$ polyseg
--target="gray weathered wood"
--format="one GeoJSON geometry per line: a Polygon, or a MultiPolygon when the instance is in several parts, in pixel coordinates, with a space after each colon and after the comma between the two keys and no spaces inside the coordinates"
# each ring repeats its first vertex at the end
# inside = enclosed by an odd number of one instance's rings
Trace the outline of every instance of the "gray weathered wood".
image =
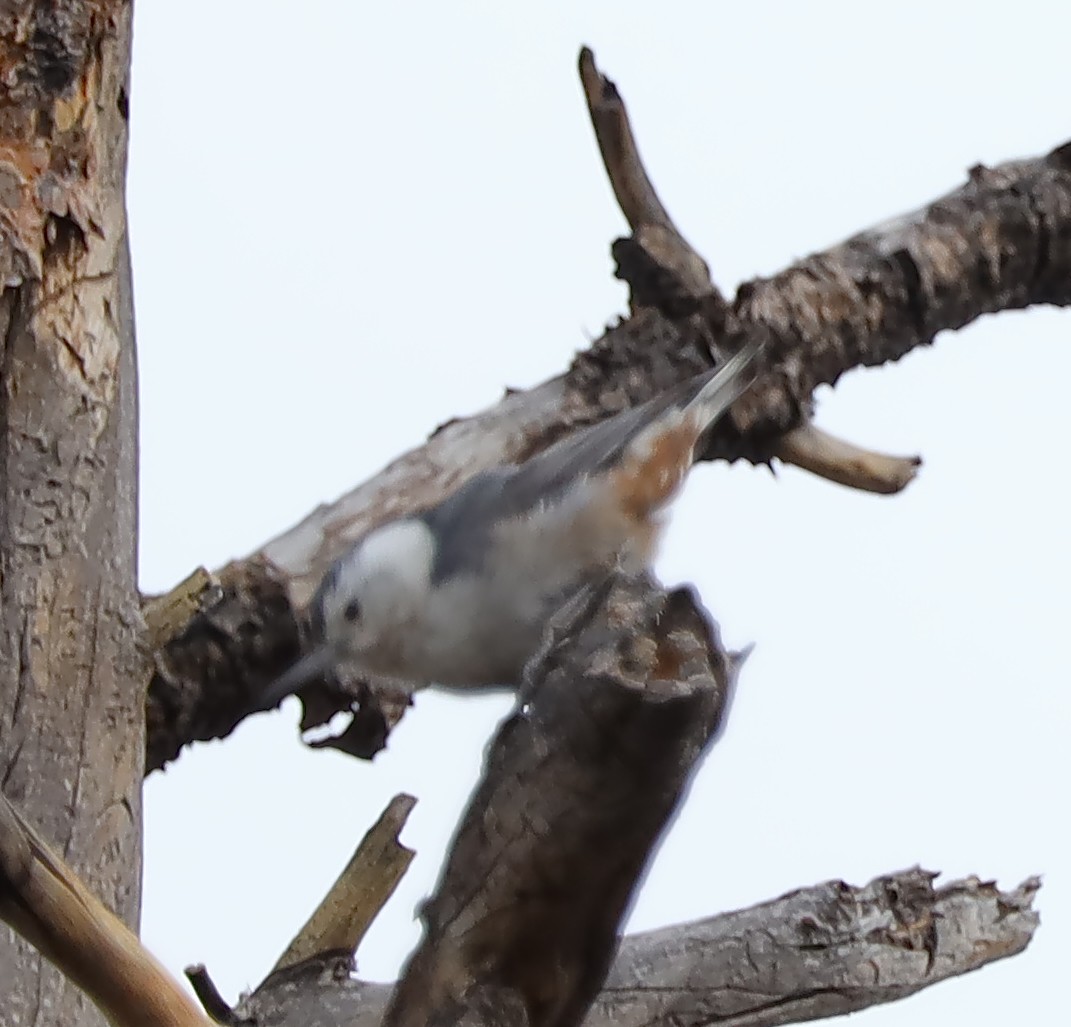
{"type": "MultiPolygon", "coordinates": [[[[1031,904],[1039,883],[1034,878],[1007,892],[973,878],[934,887],[934,874],[917,869],[882,876],[860,888],[832,880],[753,907],[625,938],[606,983],[585,1020],[586,1027],[639,1027],[670,1022],[692,1027],[771,1027],[832,1016],[895,1000],[1023,950],[1031,940],[1039,919],[1031,904]]],[[[241,1015],[255,1016],[261,1027],[379,1027],[392,987],[349,978],[347,965],[337,960],[310,963],[288,975],[273,976],[238,1008],[241,1015]]]]}
{"type": "MultiPolygon", "coordinates": [[[[144,689],[149,667],[139,644],[141,618],[136,584],[137,430],[133,320],[124,200],[131,6],[116,0],[61,0],[49,4],[11,0],[0,18],[4,67],[3,116],[0,120],[0,269],[0,362],[4,400],[0,404],[0,548],[3,554],[0,612],[0,770],[4,793],[124,920],[135,922],[139,904],[144,689]]],[[[42,1027],[100,1022],[85,996],[25,943],[0,930],[0,974],[3,1022],[42,1027]]]]}

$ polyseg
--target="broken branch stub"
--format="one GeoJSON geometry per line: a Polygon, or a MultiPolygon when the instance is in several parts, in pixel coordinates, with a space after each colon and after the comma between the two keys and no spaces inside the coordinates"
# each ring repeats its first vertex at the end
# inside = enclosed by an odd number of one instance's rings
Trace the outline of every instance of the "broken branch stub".
{"type": "Polygon", "coordinates": [[[529,666],[516,709],[499,730],[488,752],[483,780],[465,813],[435,895],[424,909],[426,934],[400,981],[384,1022],[394,1027],[449,1021],[516,1023],[555,1027],[578,1023],[600,987],[616,949],[619,924],[652,849],[680,799],[695,766],[722,723],[739,661],[720,647],[716,633],[690,591],[664,592],[646,577],[616,578],[570,602],[551,623],[544,647],[529,666]]]}
{"type": "Polygon", "coordinates": [[[394,797],[376,822],[365,835],[345,868],[308,921],[301,929],[277,962],[271,973],[277,973],[312,958],[354,953],[375,918],[389,899],[411,863],[415,853],[400,843],[398,836],[417,800],[405,793],[394,797]]]}

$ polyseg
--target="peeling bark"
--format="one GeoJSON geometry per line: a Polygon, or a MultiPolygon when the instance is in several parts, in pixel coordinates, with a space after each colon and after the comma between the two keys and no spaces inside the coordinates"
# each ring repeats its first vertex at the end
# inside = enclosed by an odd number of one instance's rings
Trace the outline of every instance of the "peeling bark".
{"type": "MultiPolygon", "coordinates": [[[[124,203],[127,75],[130,41],[130,6],[121,2],[71,0],[55,4],[9,3],[0,17],[0,50],[5,71],[0,107],[0,341],[0,499],[4,512],[0,535],[4,562],[0,599],[0,774],[4,795],[19,805],[92,887],[129,922],[137,918],[140,880],[140,789],[143,772],[143,691],[148,669],[138,646],[141,621],[135,578],[136,512],[136,390],[132,309],[124,203]]],[[[45,1025],[98,1022],[85,997],[26,944],[5,934],[0,940],[5,1022],[45,1025]]]]}

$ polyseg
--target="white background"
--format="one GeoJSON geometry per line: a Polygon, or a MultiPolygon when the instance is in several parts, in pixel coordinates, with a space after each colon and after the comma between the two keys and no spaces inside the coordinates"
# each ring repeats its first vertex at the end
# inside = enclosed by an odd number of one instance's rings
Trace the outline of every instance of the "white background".
{"type": "MultiPolygon", "coordinates": [[[[1066,51],[1071,14],[1053,5],[910,4],[895,12],[864,4],[357,4],[186,0],[184,4],[139,3],[136,19],[129,193],[142,387],[141,583],[164,591],[200,563],[212,568],[244,554],[366,477],[440,423],[556,373],[625,306],[625,289],[612,278],[608,244],[625,229],[600,165],[574,67],[584,42],[624,92],[647,166],[667,206],[725,291],[955,188],[972,164],[1043,153],[1071,137],[1066,51]]],[[[1041,871],[1043,924],[1027,954],[865,1015],[868,1023],[1049,1023],[1065,1005],[1066,958],[1071,948],[1071,849],[1066,836],[1069,707],[1065,653],[1069,591],[1067,449],[1071,314],[1041,309],[989,318],[879,371],[853,373],[819,394],[819,424],[864,445],[925,456],[921,478],[895,499],[856,494],[795,471],[705,465],[694,474],[669,531],[659,570],[667,582],[696,581],[731,645],[755,642],[726,737],[706,761],[635,905],[632,930],[732,909],[834,876],[856,883],[916,863],[956,876],[977,873],[1009,887],[1041,871]]],[[[297,701],[247,722],[227,741],[198,747],[147,782],[144,937],[173,970],[203,960],[229,997],[258,982],[323,894],[390,796],[405,789],[421,799],[403,836],[420,856],[357,955],[363,976],[390,980],[419,934],[412,909],[429,890],[505,699],[457,699],[427,692],[373,764],[301,748],[297,701]]]]}

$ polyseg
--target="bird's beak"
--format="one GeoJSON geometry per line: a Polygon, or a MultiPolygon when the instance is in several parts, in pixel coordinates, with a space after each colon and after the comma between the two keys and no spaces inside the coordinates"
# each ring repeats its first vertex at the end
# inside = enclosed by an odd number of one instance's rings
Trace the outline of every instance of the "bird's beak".
{"type": "Polygon", "coordinates": [[[334,665],[334,653],[328,645],[320,645],[298,661],[270,684],[266,690],[262,704],[262,709],[271,709],[306,683],[327,673],[334,665]]]}

